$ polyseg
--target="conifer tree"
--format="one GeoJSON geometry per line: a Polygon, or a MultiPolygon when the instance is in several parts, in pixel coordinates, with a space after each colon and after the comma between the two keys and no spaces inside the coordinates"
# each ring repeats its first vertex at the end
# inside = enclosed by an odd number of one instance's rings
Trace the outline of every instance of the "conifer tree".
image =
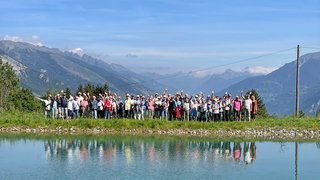
{"type": "Polygon", "coordinates": [[[72,93],[71,94],[71,89],[70,88],[66,88],[65,94],[66,92],[66,97],[69,98],[72,93]]]}
{"type": "Polygon", "coordinates": [[[78,87],[77,92],[79,92],[83,93],[84,92],[84,88],[82,84],[81,83],[78,87]]]}
{"type": "Polygon", "coordinates": [[[258,107],[257,110],[257,117],[263,118],[270,117],[269,113],[268,113],[262,98],[261,97],[255,89],[250,89],[252,90],[249,90],[246,94],[251,96],[254,95],[256,99],[258,107]]]}
{"type": "Polygon", "coordinates": [[[15,73],[12,66],[8,63],[4,63],[0,56],[0,110],[7,110],[14,109],[22,111],[33,111],[41,109],[41,103],[34,98],[34,96],[30,90],[24,88],[20,88],[18,76],[15,73]]]}
{"type": "Polygon", "coordinates": [[[13,92],[19,88],[19,80],[13,69],[13,67],[8,63],[4,63],[0,56],[0,108],[6,110],[8,110],[9,109],[11,105],[8,100],[8,98],[12,92],[13,92]]]}
{"type": "Polygon", "coordinates": [[[91,96],[94,92],[94,85],[90,83],[86,84],[88,85],[85,85],[84,89],[85,93],[89,93],[91,96]]]}

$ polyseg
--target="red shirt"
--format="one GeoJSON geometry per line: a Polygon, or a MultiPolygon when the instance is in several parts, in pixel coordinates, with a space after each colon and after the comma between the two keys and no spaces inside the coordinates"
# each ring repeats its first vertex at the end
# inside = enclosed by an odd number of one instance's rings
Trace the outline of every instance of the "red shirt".
{"type": "Polygon", "coordinates": [[[111,104],[110,100],[105,100],[104,105],[104,109],[108,109],[106,110],[111,111],[111,104]]]}

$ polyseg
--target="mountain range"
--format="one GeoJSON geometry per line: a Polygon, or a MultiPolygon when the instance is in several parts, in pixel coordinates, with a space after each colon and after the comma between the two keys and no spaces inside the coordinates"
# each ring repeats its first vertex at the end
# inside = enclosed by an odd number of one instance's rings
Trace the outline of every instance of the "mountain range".
{"type": "MultiPolygon", "coordinates": [[[[296,77],[296,61],[291,61],[293,62],[288,63],[276,70],[269,74],[263,76],[251,77],[239,82],[234,84],[223,90],[220,93],[227,91],[235,95],[238,94],[242,90],[246,91],[253,88],[258,92],[263,99],[267,108],[270,113],[280,115],[293,114],[295,110],[296,77]]],[[[320,65],[320,52],[306,54],[300,57],[300,101],[299,105],[301,110],[305,113],[314,115],[318,111],[320,110],[320,75],[319,71],[320,65]]]]}
{"type": "Polygon", "coordinates": [[[13,65],[14,68],[20,77],[21,85],[30,89],[35,93],[39,95],[51,89],[64,89],[68,87],[75,92],[79,84],[93,83],[94,84],[102,84],[107,83],[113,92],[122,93],[128,92],[136,94],[146,94],[153,93],[155,88],[161,86],[156,82],[150,81],[149,78],[136,73],[118,64],[110,64],[85,54],[81,56],[73,53],[60,51],[59,49],[42,46],[37,46],[27,43],[1,40],[0,43],[0,55],[4,61],[6,61],[13,65]]]}
{"type": "MultiPolygon", "coordinates": [[[[74,53],[44,46],[38,46],[22,42],[17,42],[2,40],[0,43],[0,56],[3,60],[12,64],[20,78],[21,85],[30,89],[37,95],[41,95],[48,90],[53,89],[57,90],[64,89],[68,87],[75,92],[79,84],[93,83],[94,84],[102,84],[107,83],[111,91],[122,94],[127,92],[135,94],[152,94],[156,92],[162,92],[166,87],[171,92],[183,90],[188,93],[195,93],[202,92],[209,95],[214,90],[219,96],[227,91],[234,96],[238,94],[241,90],[246,91],[252,88],[256,90],[263,99],[270,114],[280,115],[293,114],[295,107],[295,83],[296,63],[295,61],[288,63],[276,70],[266,75],[261,75],[253,74],[248,71],[241,71],[239,72],[228,69],[220,74],[216,73],[205,76],[197,76],[196,74],[179,72],[172,74],[162,75],[150,72],[146,73],[136,73],[125,67],[114,63],[109,63],[86,54],[79,55],[74,53]]],[[[320,63],[320,52],[316,52],[301,56],[300,71],[300,109],[309,114],[315,114],[320,108],[320,75],[319,71],[320,63]]]]}
{"type": "Polygon", "coordinates": [[[162,75],[148,72],[142,73],[142,75],[155,78],[155,80],[174,92],[183,90],[186,92],[194,94],[197,93],[202,92],[205,94],[211,94],[212,91],[218,92],[226,88],[230,85],[245,79],[249,77],[257,76],[257,74],[250,73],[247,71],[236,71],[228,69],[221,73],[215,73],[207,75],[201,76],[194,73],[188,73],[178,72],[178,73],[162,75]]]}

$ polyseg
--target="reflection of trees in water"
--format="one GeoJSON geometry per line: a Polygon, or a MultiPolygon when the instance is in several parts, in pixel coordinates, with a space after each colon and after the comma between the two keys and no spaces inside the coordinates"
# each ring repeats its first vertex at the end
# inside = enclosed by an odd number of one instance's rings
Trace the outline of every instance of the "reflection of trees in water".
{"type": "Polygon", "coordinates": [[[74,159],[85,160],[89,158],[98,160],[104,162],[112,161],[116,158],[124,161],[128,164],[132,163],[136,160],[146,160],[151,163],[165,163],[174,161],[181,164],[190,164],[195,165],[201,162],[213,162],[217,161],[234,162],[244,162],[244,164],[249,164],[256,159],[256,146],[254,142],[207,141],[188,140],[178,139],[157,139],[113,138],[89,139],[79,139],[73,138],[71,139],[50,139],[45,142],[45,150],[50,158],[63,160],[74,159]]]}
{"type": "Polygon", "coordinates": [[[316,145],[317,148],[320,149],[320,142],[317,142],[316,145]]]}

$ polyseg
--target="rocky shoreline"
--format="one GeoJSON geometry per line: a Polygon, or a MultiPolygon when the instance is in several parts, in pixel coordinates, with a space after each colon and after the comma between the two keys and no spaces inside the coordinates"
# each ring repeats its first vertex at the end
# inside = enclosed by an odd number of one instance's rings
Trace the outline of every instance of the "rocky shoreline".
{"type": "Polygon", "coordinates": [[[225,130],[221,129],[217,130],[199,129],[142,129],[105,129],[101,128],[83,129],[74,127],[68,128],[59,127],[54,128],[42,127],[33,128],[15,127],[0,127],[0,133],[22,133],[45,134],[49,133],[68,134],[87,134],[94,135],[113,134],[136,135],[157,135],[180,136],[187,136],[210,137],[245,138],[255,138],[278,139],[320,139],[320,130],[311,130],[305,129],[306,130],[297,129],[287,129],[279,127],[277,128],[252,129],[238,130],[225,130]]]}

